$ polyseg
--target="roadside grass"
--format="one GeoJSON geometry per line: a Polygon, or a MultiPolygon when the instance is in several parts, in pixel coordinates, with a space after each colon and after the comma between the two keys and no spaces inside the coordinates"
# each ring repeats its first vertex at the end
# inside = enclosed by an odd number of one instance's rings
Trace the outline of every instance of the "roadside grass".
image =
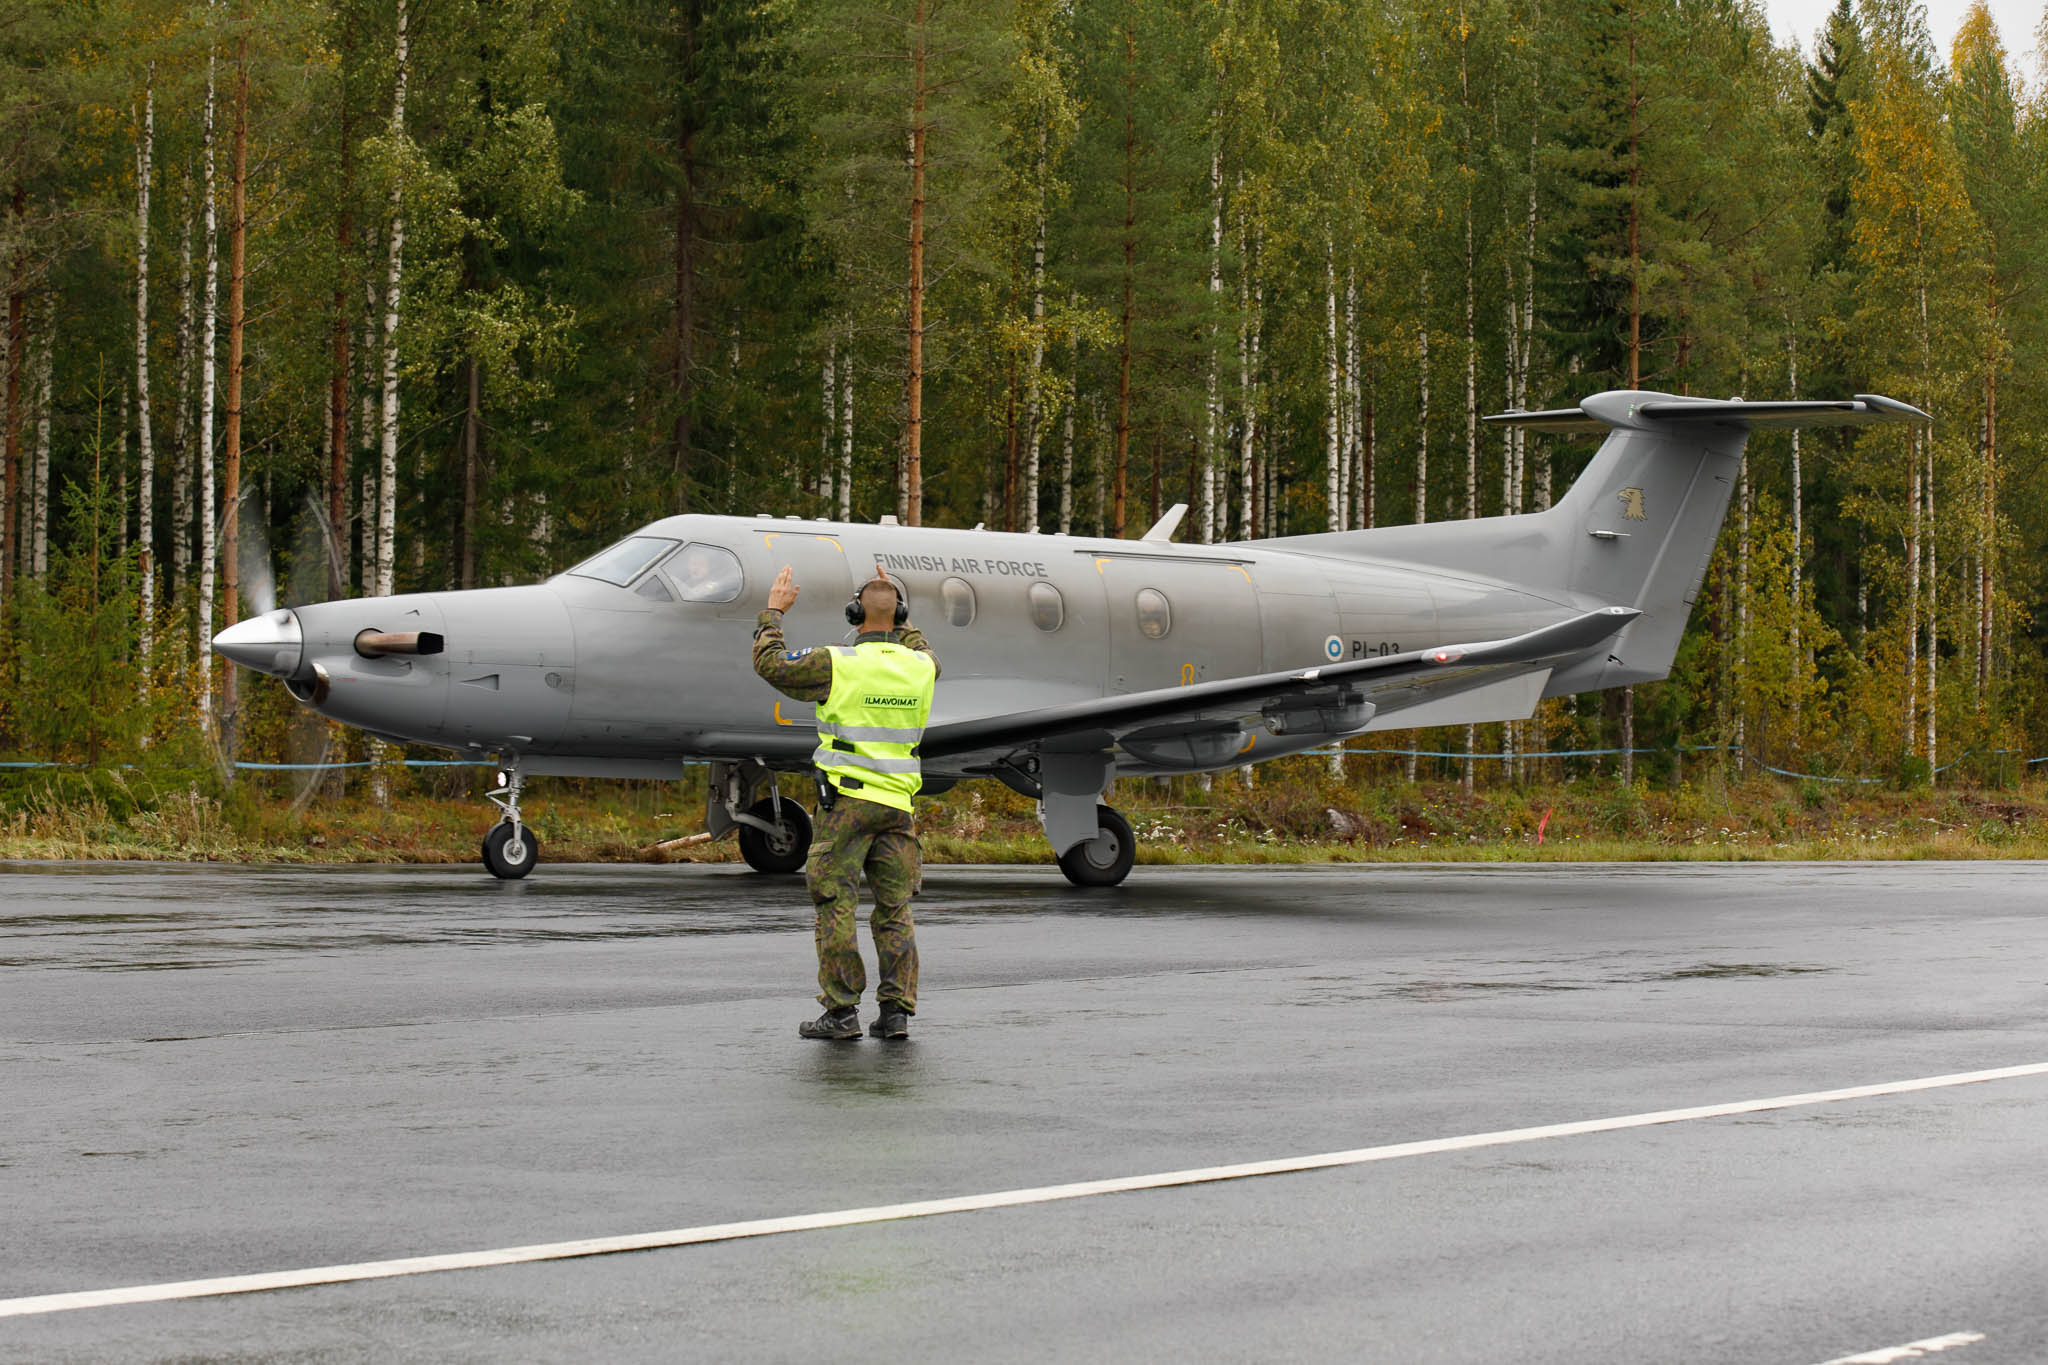
{"type": "MultiPolygon", "coordinates": [[[[1133,824],[1144,864],[1582,861],[1720,861],[2048,858],[2048,783],[2031,780],[2009,788],[1893,788],[1821,784],[1701,767],[1682,785],[1621,784],[1610,775],[1544,783],[1483,785],[1468,797],[1454,781],[1405,782],[1392,764],[1359,764],[1341,780],[1319,759],[1292,759],[1214,778],[1119,781],[1111,799],[1133,824]]],[[[479,861],[479,841],[496,814],[482,799],[487,769],[458,768],[391,772],[389,800],[380,801],[361,772],[307,792],[286,775],[246,775],[224,788],[210,772],[13,776],[0,789],[0,859],[142,859],[266,863],[459,863],[479,861]]],[[[540,779],[529,783],[524,810],[549,862],[732,862],[740,857],[733,840],[656,848],[703,828],[703,774],[675,784],[540,779]]],[[[978,782],[920,804],[924,856],[932,863],[1045,863],[1033,802],[993,782],[978,782]]],[[[809,804],[809,785],[791,776],[782,791],[809,804]]]]}

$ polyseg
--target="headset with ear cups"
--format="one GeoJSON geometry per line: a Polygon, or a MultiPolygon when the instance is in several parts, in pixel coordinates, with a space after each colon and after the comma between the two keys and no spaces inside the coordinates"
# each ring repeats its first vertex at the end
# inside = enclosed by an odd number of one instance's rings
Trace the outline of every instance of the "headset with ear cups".
{"type": "MultiPolygon", "coordinates": [[[[877,581],[872,579],[861,584],[847,603],[844,610],[845,618],[850,625],[859,626],[866,622],[866,612],[861,599],[866,587],[877,581]]],[[[889,579],[881,579],[895,590],[894,624],[899,628],[907,622],[909,614],[907,599],[901,587],[889,579]]]]}

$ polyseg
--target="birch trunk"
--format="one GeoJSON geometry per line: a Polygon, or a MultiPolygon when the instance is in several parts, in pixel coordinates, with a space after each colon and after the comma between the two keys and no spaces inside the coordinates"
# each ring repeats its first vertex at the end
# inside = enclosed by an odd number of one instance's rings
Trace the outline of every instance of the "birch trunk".
{"type": "Polygon", "coordinates": [[[184,212],[180,258],[176,394],[172,439],[174,453],[170,514],[171,575],[170,594],[174,602],[182,598],[191,564],[191,541],[193,517],[193,473],[192,424],[195,335],[192,228],[192,189],[189,165],[184,175],[184,212]]]}
{"type": "Polygon", "coordinates": [[[1980,472],[1977,582],[1977,654],[1975,678],[1975,710],[1983,713],[1992,676],[1994,571],[1997,543],[1996,491],[1998,455],[1998,382],[1996,345],[2000,324],[1994,278],[1990,293],[1990,313],[1993,348],[1986,367],[1984,435],[1980,472]]]}
{"type": "Polygon", "coordinates": [[[1921,429],[1915,426],[1910,435],[1909,458],[1911,466],[1909,494],[1910,514],[1907,547],[1908,573],[1906,640],[1907,652],[1905,673],[1907,682],[1904,713],[1906,750],[1910,753],[1915,745],[1918,717],[1918,653],[1921,625],[1920,613],[1922,548],[1921,543],[1922,496],[1920,451],[1921,429]]]}
{"type": "Polygon", "coordinates": [[[1342,451],[1340,441],[1340,361],[1338,349],[1337,295],[1334,265],[1334,239],[1326,234],[1326,326],[1325,331],[1326,353],[1325,485],[1326,499],[1326,529],[1331,532],[1343,530],[1342,451]]]}
{"type": "MultiPolygon", "coordinates": [[[[24,520],[20,507],[20,391],[26,360],[26,240],[16,246],[8,299],[8,360],[6,380],[5,457],[4,476],[0,476],[0,606],[11,600],[18,557],[18,534],[24,520]]],[[[25,190],[18,182],[13,193],[14,220],[20,223],[26,216],[25,190]]]]}
{"type": "Polygon", "coordinates": [[[351,574],[347,528],[348,481],[348,393],[351,370],[350,331],[346,294],[353,230],[353,142],[347,72],[353,49],[352,33],[345,41],[341,60],[342,84],[340,93],[341,205],[336,218],[336,274],[331,303],[333,314],[330,363],[327,504],[330,596],[344,597],[351,574]]]}
{"type": "Polygon", "coordinates": [[[1346,530],[1362,525],[1362,506],[1366,496],[1362,488],[1364,480],[1360,446],[1360,400],[1356,270],[1354,266],[1347,269],[1346,302],[1344,321],[1344,417],[1343,428],[1346,530]]]}
{"type": "MultiPolygon", "coordinates": [[[[1219,454],[1221,342],[1216,317],[1220,311],[1223,279],[1221,253],[1224,207],[1221,140],[1219,136],[1212,144],[1210,175],[1211,206],[1209,278],[1208,285],[1211,318],[1208,329],[1208,366],[1206,380],[1206,424],[1201,452],[1200,505],[1199,526],[1201,541],[1211,544],[1218,539],[1218,519],[1216,509],[1216,479],[1219,454]]],[[[1212,112],[1212,126],[1221,126],[1221,111],[1212,112]]]]}
{"type": "MultiPolygon", "coordinates": [[[[232,149],[229,300],[228,307],[228,365],[224,421],[223,497],[224,522],[221,553],[224,580],[223,609],[226,625],[233,626],[240,618],[239,569],[239,518],[241,486],[241,439],[244,351],[247,220],[246,210],[248,77],[246,35],[238,40],[234,123],[232,149]]],[[[237,711],[240,670],[229,666],[223,680],[222,720],[232,724],[237,711]]]]}
{"type": "Polygon", "coordinates": [[[141,133],[137,148],[137,275],[135,357],[139,454],[137,495],[139,556],[139,648],[142,694],[148,695],[155,622],[155,530],[154,511],[155,477],[148,348],[149,222],[154,146],[154,62],[146,66],[144,99],[141,114],[141,133]]]}
{"type": "Polygon", "coordinates": [[[1753,486],[1749,476],[1746,445],[1738,464],[1739,511],[1737,535],[1735,687],[1737,699],[1734,740],[1738,771],[1748,763],[1746,721],[1751,701],[1748,684],[1750,597],[1750,566],[1753,512],[1753,486]]]}
{"type": "MultiPolygon", "coordinates": [[[[381,430],[379,415],[382,358],[378,345],[377,327],[381,314],[381,282],[366,270],[363,281],[364,305],[358,350],[360,371],[359,379],[358,450],[360,471],[356,529],[359,546],[358,587],[364,595],[375,595],[377,550],[378,467],[381,430]]],[[[376,258],[382,248],[374,224],[366,234],[365,261],[376,258]]]]}
{"type": "Polygon", "coordinates": [[[1253,397],[1253,373],[1257,368],[1257,348],[1260,344],[1260,330],[1248,296],[1251,288],[1251,259],[1245,250],[1245,237],[1238,235],[1237,250],[1237,402],[1237,534],[1247,541],[1260,533],[1260,510],[1257,506],[1257,461],[1253,456],[1261,423],[1253,397]]]}
{"type": "MultiPolygon", "coordinates": [[[[1807,679],[1806,659],[1802,641],[1804,600],[1803,581],[1804,538],[1803,531],[1803,480],[1801,430],[1795,426],[1791,431],[1790,514],[1793,545],[1790,566],[1792,608],[1790,630],[1792,665],[1798,675],[1790,697],[1792,734],[1794,745],[1802,742],[1801,719],[1802,691],[1807,679]]],[[[1786,332],[1787,354],[1788,399],[1794,401],[1799,398],[1797,340],[1788,315],[1786,332]]]]}
{"type": "MultiPolygon", "coordinates": [[[[1033,336],[1025,399],[1025,454],[1023,474],[1023,529],[1030,533],[1038,533],[1040,512],[1041,419],[1043,398],[1042,379],[1044,366],[1045,268],[1046,221],[1042,203],[1036,218],[1032,274],[1032,302],[1033,336]]],[[[1043,140],[1041,135],[1040,168],[1041,184],[1045,173],[1043,140]]]]}
{"type": "Polygon", "coordinates": [[[832,506],[835,464],[833,459],[837,424],[837,337],[829,335],[827,355],[821,371],[821,397],[822,413],[820,461],[815,492],[828,509],[832,506]]]}
{"type": "Polygon", "coordinates": [[[855,377],[850,356],[842,369],[841,390],[840,458],[837,484],[838,516],[841,521],[851,520],[852,510],[853,459],[855,432],[855,377]]]}
{"type": "Polygon", "coordinates": [[[216,514],[213,443],[216,374],[214,362],[218,319],[218,240],[216,202],[214,126],[216,61],[214,50],[209,45],[202,129],[204,270],[200,359],[200,407],[196,469],[199,486],[198,598],[196,628],[197,655],[200,661],[199,714],[202,728],[209,737],[213,734],[213,658],[210,646],[213,629],[213,602],[216,580],[216,514]]]}
{"type": "MultiPolygon", "coordinates": [[[[35,410],[36,430],[32,475],[31,534],[28,540],[30,574],[40,582],[47,576],[49,535],[52,377],[55,312],[54,290],[45,294],[42,326],[37,341],[35,410]]],[[[125,497],[116,504],[122,507],[122,530],[126,527],[125,497]]],[[[122,438],[124,450],[121,466],[125,472],[125,450],[126,424],[124,420],[122,438]]],[[[123,398],[124,417],[127,404],[124,385],[123,398]]]]}
{"type": "Polygon", "coordinates": [[[1935,533],[1937,508],[1935,472],[1935,444],[1931,434],[1924,435],[1925,465],[1924,485],[1926,504],[1926,598],[1927,646],[1925,656],[1925,742],[1931,782],[1939,765],[1938,736],[1938,669],[1940,630],[1938,608],[1937,542],[1935,533]]]}
{"type": "MultiPolygon", "coordinates": [[[[1063,535],[1071,534],[1073,517],[1073,487],[1076,447],[1076,412],[1079,400],[1078,329],[1069,332],[1069,364],[1070,387],[1064,411],[1060,487],[1059,531],[1063,535]]],[[[1078,296],[1070,293],[1070,315],[1078,312],[1078,296]]]]}
{"type": "Polygon", "coordinates": [[[1119,539],[1125,535],[1128,510],[1128,466],[1131,419],[1131,396],[1136,237],[1135,163],[1136,159],[1135,102],[1137,52],[1134,10],[1127,4],[1124,38],[1125,74],[1123,185],[1124,197],[1122,300],[1120,321],[1118,406],[1115,439],[1112,516],[1109,534],[1119,539]]]}
{"type": "Polygon", "coordinates": [[[462,483],[460,529],[461,547],[459,579],[461,589],[473,589],[476,585],[476,557],[475,544],[478,496],[481,378],[482,362],[472,355],[466,362],[466,400],[461,442],[462,454],[462,483]]]}
{"type": "Polygon", "coordinates": [[[1429,328],[1427,317],[1430,299],[1430,273],[1425,269],[1420,276],[1421,294],[1418,315],[1418,409],[1416,469],[1414,479],[1414,523],[1425,523],[1428,519],[1428,431],[1430,400],[1429,328]]]}
{"type": "MultiPolygon", "coordinates": [[[[1466,517],[1472,519],[1478,516],[1477,499],[1478,477],[1477,463],[1476,334],[1476,287],[1473,213],[1469,191],[1466,197],[1464,220],[1464,247],[1465,405],[1466,517]]],[[[1466,757],[1461,779],[1464,792],[1469,796],[1474,788],[1476,762],[1470,756],[1476,748],[1476,726],[1467,724],[1465,739],[1466,757]]],[[[1461,47],[1461,83],[1466,79],[1461,47]]]]}
{"type": "MultiPolygon", "coordinates": [[[[399,421],[400,312],[402,296],[405,225],[402,185],[394,182],[390,198],[390,222],[387,232],[387,261],[383,307],[382,400],[379,461],[378,525],[375,596],[389,596],[393,591],[399,421]]],[[[395,81],[389,134],[395,143],[405,138],[405,110],[410,72],[407,0],[397,0],[395,46],[395,81]]]]}
{"type": "Polygon", "coordinates": [[[925,277],[925,206],[928,134],[926,81],[928,0],[915,0],[911,26],[913,95],[909,129],[911,188],[909,223],[909,276],[907,334],[908,362],[907,370],[903,500],[905,521],[911,525],[922,524],[922,444],[925,277]]]}

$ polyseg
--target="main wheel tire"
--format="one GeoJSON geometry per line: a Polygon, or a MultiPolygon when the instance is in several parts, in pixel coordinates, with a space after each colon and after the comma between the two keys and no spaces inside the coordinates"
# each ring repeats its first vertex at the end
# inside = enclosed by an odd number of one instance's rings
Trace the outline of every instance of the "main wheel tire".
{"type": "Polygon", "coordinates": [[[1079,886],[1104,887],[1119,885],[1130,872],[1135,859],[1136,843],[1132,828],[1127,820],[1113,808],[1099,804],[1096,808],[1098,831],[1095,837],[1078,844],[1059,856],[1058,862],[1062,871],[1071,882],[1079,886]]]}
{"type": "Polygon", "coordinates": [[[538,862],[539,843],[530,826],[521,825],[515,842],[513,825],[506,820],[494,826],[485,836],[482,843],[482,855],[485,866],[495,877],[505,880],[515,880],[525,877],[538,862]]]}
{"type": "Polygon", "coordinates": [[[802,870],[813,838],[813,825],[808,813],[797,801],[781,799],[779,823],[774,799],[762,799],[749,808],[747,814],[776,825],[773,835],[746,824],[738,826],[738,841],[743,858],[756,872],[786,874],[802,870]]]}

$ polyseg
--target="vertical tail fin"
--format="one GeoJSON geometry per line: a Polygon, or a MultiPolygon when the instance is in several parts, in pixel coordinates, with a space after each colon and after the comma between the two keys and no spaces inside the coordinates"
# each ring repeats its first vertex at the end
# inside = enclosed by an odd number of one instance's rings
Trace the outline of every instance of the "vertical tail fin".
{"type": "Polygon", "coordinates": [[[1550,684],[1552,694],[1654,680],[1667,675],[1705,575],[1732,494],[1749,432],[1760,427],[1835,426],[1933,420],[1920,410],[1874,394],[1843,401],[1754,403],[1686,398],[1648,391],[1610,391],[1590,397],[1577,410],[1489,415],[1487,423],[1566,432],[1606,430],[1606,439],[1581,476],[1547,516],[1553,555],[1550,578],[1577,600],[1633,607],[1642,613],[1604,657],[1559,673],[1550,684]]]}
{"type": "Polygon", "coordinates": [[[1647,391],[1609,391],[1589,397],[1577,408],[1487,416],[1487,424],[1569,434],[1606,434],[1586,469],[1553,508],[1540,513],[1289,537],[1274,544],[1302,552],[1400,562],[1440,575],[1490,580],[1573,612],[1623,605],[1641,613],[1598,657],[1555,672],[1545,692],[1555,695],[1663,678],[1671,667],[1725,516],[1750,431],[1761,428],[1932,421],[1927,414],[1895,400],[1867,394],[1843,401],[1759,402],[1704,400],[1647,391]]]}

